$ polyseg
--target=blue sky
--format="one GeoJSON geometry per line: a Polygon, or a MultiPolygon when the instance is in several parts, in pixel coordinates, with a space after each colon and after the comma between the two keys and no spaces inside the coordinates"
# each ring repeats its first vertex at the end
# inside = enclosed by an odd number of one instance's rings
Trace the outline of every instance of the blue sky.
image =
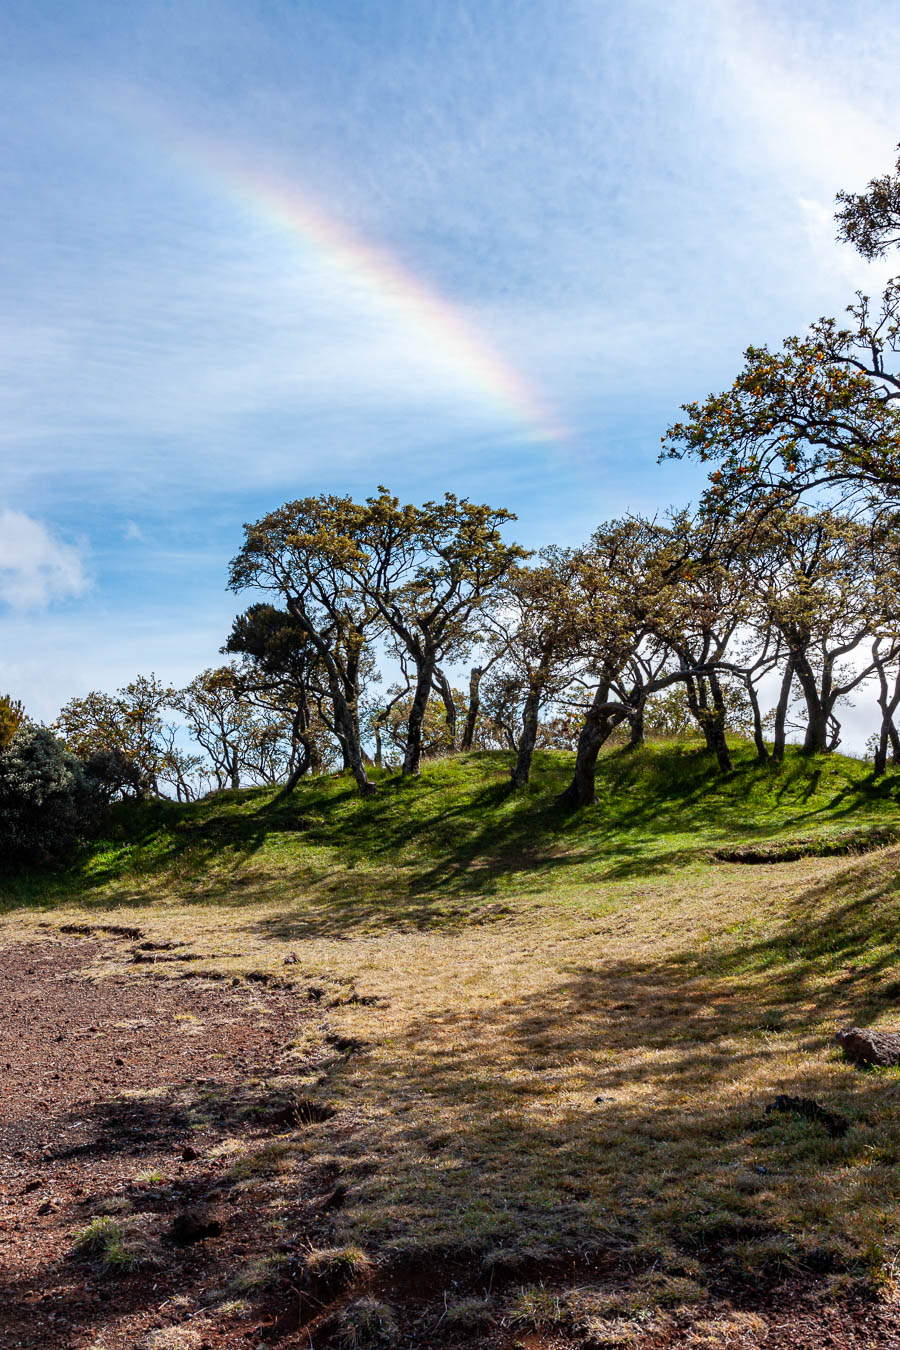
{"type": "Polygon", "coordinates": [[[330,490],[365,495],[381,481],[412,500],[454,491],[516,510],[523,543],[578,542],[599,521],[629,509],[654,511],[696,496],[700,479],[691,467],[655,464],[660,436],[682,402],[731,380],[747,343],[779,340],[883,277],[833,242],[833,195],[889,168],[899,136],[890,5],[554,0],[243,0],[96,3],[7,0],[0,11],[4,99],[0,108],[0,454],[0,683],[47,719],[67,697],[151,671],[178,684],[215,659],[238,601],[223,590],[227,563],[239,545],[242,524],[289,497],[330,490]],[[291,195],[443,303],[488,357],[481,371],[363,267],[347,266],[271,210],[271,194],[291,195]],[[567,435],[552,440],[491,391],[494,363],[544,402],[567,435]],[[269,198],[245,186],[253,178],[268,184],[269,198]]]}

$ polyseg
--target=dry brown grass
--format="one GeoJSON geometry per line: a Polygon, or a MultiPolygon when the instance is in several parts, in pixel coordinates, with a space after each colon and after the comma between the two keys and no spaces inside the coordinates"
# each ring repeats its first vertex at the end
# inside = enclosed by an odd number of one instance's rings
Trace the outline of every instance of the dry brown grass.
{"type": "MultiPolygon", "coordinates": [[[[890,1022],[900,986],[897,944],[900,848],[856,858],[809,858],[765,869],[701,861],[617,874],[546,876],[547,885],[473,907],[465,922],[336,924],[320,889],[296,892],[271,904],[264,876],[258,900],[220,906],[185,904],[174,887],[152,901],[85,918],[84,908],[6,916],[4,940],[45,939],[72,922],[135,926],[150,940],[182,942],[196,972],[288,978],[325,1006],[335,1045],[323,1094],[340,1111],[334,1122],[304,1130],[278,1158],[280,1184],[290,1186],[291,1154],[338,1168],[349,1186],[347,1202],[335,1215],[336,1243],[363,1246],[378,1257],[426,1251],[551,1262],[564,1252],[586,1261],[612,1255],[631,1271],[624,1300],[613,1297],[604,1315],[626,1328],[641,1311],[691,1303],[703,1295],[709,1262],[750,1282],[815,1271],[879,1282],[900,1248],[900,1074],[863,1074],[844,1063],[831,1043],[834,1030],[849,1022],[890,1022]],[[833,1139],[809,1120],[763,1112],[777,1092],[813,1097],[851,1122],[845,1138],[833,1139]]],[[[123,962],[105,961],[90,977],[131,970],[123,950],[123,962]]]]}

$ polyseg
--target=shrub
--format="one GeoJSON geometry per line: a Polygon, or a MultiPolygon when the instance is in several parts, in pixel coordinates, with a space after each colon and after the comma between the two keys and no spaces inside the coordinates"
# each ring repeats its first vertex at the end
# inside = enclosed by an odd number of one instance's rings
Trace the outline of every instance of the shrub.
{"type": "Polygon", "coordinates": [[[63,746],[48,730],[26,722],[19,727],[4,753],[0,754],[0,860],[6,865],[53,862],[66,857],[93,828],[97,821],[98,799],[86,777],[80,760],[63,746]]]}

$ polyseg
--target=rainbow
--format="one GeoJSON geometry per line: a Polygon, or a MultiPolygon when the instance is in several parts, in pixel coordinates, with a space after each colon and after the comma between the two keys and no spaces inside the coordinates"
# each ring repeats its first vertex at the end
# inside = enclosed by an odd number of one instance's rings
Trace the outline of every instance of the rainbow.
{"type": "Polygon", "coordinates": [[[307,197],[252,167],[222,146],[170,129],[166,139],[175,156],[191,160],[195,179],[197,168],[241,206],[288,232],[308,250],[365,287],[377,303],[399,314],[427,337],[431,352],[527,431],[531,440],[560,441],[566,434],[539,393],[490,344],[459,309],[411,273],[384,249],[357,237],[323,211],[307,197]]]}

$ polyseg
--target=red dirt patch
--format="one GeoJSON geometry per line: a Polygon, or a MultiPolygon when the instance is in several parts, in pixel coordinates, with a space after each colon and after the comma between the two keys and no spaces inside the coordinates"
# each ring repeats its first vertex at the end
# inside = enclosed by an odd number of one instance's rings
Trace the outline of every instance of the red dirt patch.
{"type": "Polygon", "coordinates": [[[122,955],[121,943],[76,939],[10,946],[0,951],[0,986],[4,993],[0,1051],[4,1114],[0,1145],[0,1345],[6,1347],[133,1347],[162,1342],[168,1326],[197,1330],[179,1344],[215,1347],[246,1346],[248,1333],[268,1318],[257,1293],[257,1318],[224,1314],[204,1305],[248,1262],[296,1245],[316,1217],[297,1191],[313,1196],[333,1188],[334,1177],[295,1174],[278,1230],[273,1227],[272,1188],[263,1177],[237,1180],[229,1173],[236,1156],[215,1157],[215,1146],[227,1137],[259,1149],[287,1130],[308,1128],[316,1109],[298,1098],[292,1076],[302,1068],[291,1046],[299,1022],[317,1018],[303,994],[287,989],[186,979],[148,978],[144,971],[92,981],[83,977],[86,964],[122,955]],[[112,1269],[95,1254],[77,1249],[76,1238],[92,1220],[105,1214],[112,1222],[126,1221],[154,1263],[131,1271],[112,1269]]]}

